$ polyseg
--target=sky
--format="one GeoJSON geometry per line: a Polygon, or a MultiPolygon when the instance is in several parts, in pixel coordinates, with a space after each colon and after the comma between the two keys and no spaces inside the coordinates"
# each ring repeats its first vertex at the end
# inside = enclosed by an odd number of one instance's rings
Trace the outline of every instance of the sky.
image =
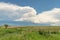
{"type": "Polygon", "coordinates": [[[6,21],[4,20],[9,21],[16,21],[17,22],[19,21],[22,22],[20,21],[25,22],[23,21],[27,22],[31,22],[37,24],[45,24],[43,25],[47,24],[48,26],[48,24],[52,26],[60,26],[60,0],[0,0],[0,21],[3,21],[1,20],[6,21]]]}
{"type": "Polygon", "coordinates": [[[49,10],[53,8],[59,8],[60,6],[60,0],[0,0],[0,2],[4,2],[14,4],[21,6],[30,6],[36,9],[38,13],[44,11],[49,10]]]}

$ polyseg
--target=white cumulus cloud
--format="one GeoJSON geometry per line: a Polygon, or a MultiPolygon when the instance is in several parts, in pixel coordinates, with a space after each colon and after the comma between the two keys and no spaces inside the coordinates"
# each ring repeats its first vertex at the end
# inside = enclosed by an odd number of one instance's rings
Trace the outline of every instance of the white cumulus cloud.
{"type": "Polygon", "coordinates": [[[41,24],[42,23],[53,25],[60,25],[60,8],[54,8],[48,11],[44,11],[40,13],[37,14],[36,10],[33,8],[29,6],[22,6],[24,7],[16,5],[8,3],[0,2],[0,20],[6,20],[19,21],[29,21],[35,23],[41,24]]]}
{"type": "Polygon", "coordinates": [[[23,15],[20,19],[19,17],[18,21],[30,21],[36,23],[47,23],[45,24],[50,23],[50,25],[60,25],[60,8],[53,8],[52,10],[41,12],[43,13],[40,13],[37,15],[29,17],[28,15],[26,18],[26,15],[23,15]]]}
{"type": "Polygon", "coordinates": [[[28,15],[32,16],[36,15],[36,13],[35,9],[29,6],[22,6],[24,7],[16,5],[8,3],[1,2],[0,5],[0,20],[14,20],[19,18],[23,16],[23,15],[30,16],[28,15]]]}

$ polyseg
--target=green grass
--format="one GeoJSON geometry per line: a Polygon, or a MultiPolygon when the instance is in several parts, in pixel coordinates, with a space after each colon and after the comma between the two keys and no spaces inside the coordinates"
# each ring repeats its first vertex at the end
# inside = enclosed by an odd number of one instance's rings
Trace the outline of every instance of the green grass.
{"type": "Polygon", "coordinates": [[[60,40],[60,27],[22,27],[18,28],[6,28],[8,29],[4,28],[0,28],[0,40],[60,40]]]}

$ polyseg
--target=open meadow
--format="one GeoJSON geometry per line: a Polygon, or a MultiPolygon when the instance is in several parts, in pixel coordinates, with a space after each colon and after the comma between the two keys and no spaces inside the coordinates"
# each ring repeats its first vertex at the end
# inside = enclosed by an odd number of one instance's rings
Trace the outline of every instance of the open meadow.
{"type": "Polygon", "coordinates": [[[46,26],[48,27],[44,26],[28,26],[26,27],[7,27],[9,28],[0,27],[0,40],[60,40],[60,27],[58,26],[46,26]]]}

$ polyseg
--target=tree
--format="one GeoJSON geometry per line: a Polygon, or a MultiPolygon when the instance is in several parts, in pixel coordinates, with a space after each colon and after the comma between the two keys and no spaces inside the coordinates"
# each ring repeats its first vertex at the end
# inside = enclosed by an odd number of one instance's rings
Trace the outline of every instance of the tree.
{"type": "Polygon", "coordinates": [[[5,26],[3,27],[8,28],[8,25],[6,24],[3,25],[5,26]]]}

